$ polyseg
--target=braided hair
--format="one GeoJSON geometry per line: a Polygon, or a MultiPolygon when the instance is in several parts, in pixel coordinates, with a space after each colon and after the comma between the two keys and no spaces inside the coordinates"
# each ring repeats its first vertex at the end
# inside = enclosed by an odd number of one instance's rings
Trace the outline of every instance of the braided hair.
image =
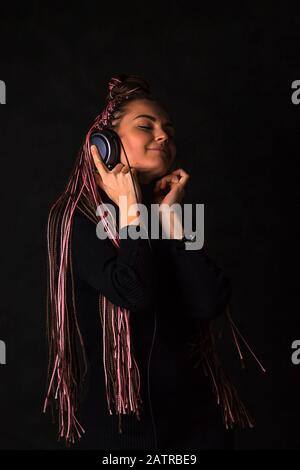
{"type": "MultiPolygon", "coordinates": [[[[130,101],[142,98],[155,101],[150,92],[149,84],[141,76],[120,74],[112,77],[108,84],[108,90],[103,111],[96,117],[83,142],[64,190],[49,210],[47,225],[47,336],[49,349],[47,383],[44,412],[51,406],[53,416],[58,414],[59,428],[59,439],[64,438],[68,446],[80,438],[84,430],[78,419],[79,407],[87,365],[84,342],[77,319],[74,285],[71,238],[74,212],[77,209],[96,225],[99,221],[96,215],[96,209],[102,202],[93,174],[93,162],[90,146],[90,137],[93,132],[108,127],[117,127],[120,119],[126,111],[126,104],[130,101]]],[[[133,352],[130,330],[130,311],[113,304],[103,295],[99,293],[99,314],[102,327],[105,382],[108,412],[119,416],[118,432],[122,432],[121,415],[134,413],[139,420],[142,400],[140,394],[140,374],[133,352]]],[[[210,322],[204,322],[194,347],[198,348],[205,371],[210,375],[218,402],[222,408],[225,427],[231,427],[236,423],[252,425],[244,407],[221,367],[217,357],[210,322]]],[[[120,245],[118,233],[110,234],[109,239],[118,249],[120,245]]],[[[105,226],[105,218],[101,221],[105,226]]]]}

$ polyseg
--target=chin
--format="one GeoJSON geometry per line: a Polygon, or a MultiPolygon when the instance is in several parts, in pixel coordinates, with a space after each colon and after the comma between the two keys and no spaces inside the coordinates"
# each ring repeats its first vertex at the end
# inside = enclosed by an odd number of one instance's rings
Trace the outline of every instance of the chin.
{"type": "Polygon", "coordinates": [[[167,174],[170,167],[170,164],[166,164],[165,162],[161,162],[161,163],[151,168],[140,169],[138,170],[139,174],[139,178],[140,182],[146,184],[155,180],[157,180],[161,178],[167,174]]]}
{"type": "Polygon", "coordinates": [[[169,161],[167,163],[164,159],[156,168],[153,168],[153,172],[157,174],[155,175],[161,176],[165,175],[168,171],[171,165],[169,161]]]}

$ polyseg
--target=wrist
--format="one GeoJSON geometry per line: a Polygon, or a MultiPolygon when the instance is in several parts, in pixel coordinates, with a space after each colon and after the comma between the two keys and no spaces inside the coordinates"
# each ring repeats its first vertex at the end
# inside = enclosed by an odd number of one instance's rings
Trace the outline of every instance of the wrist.
{"type": "Polygon", "coordinates": [[[139,224],[140,222],[140,212],[137,203],[136,198],[132,197],[133,198],[129,198],[125,197],[125,200],[123,197],[121,203],[120,201],[119,212],[119,221],[120,229],[125,226],[128,225],[135,224],[139,224]]]}
{"type": "Polygon", "coordinates": [[[172,210],[165,210],[161,209],[159,212],[159,220],[164,234],[163,238],[183,240],[184,238],[184,232],[180,217],[179,216],[176,211],[172,210]]]}

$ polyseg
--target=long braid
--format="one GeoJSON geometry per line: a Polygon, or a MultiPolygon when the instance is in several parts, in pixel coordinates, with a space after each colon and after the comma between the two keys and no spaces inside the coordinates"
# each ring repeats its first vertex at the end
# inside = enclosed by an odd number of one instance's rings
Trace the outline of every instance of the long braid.
{"type": "MultiPolygon", "coordinates": [[[[222,412],[223,420],[226,429],[231,429],[237,426],[243,428],[248,427],[252,428],[254,425],[253,419],[246,410],[245,406],[239,397],[236,389],[226,373],[222,364],[217,350],[215,333],[213,329],[214,325],[214,320],[202,320],[194,337],[194,341],[189,343],[191,347],[190,351],[192,356],[196,357],[195,368],[201,364],[204,372],[211,380],[213,392],[216,398],[217,403],[220,407],[222,412]]],[[[244,360],[238,340],[236,331],[247,348],[252,355],[263,372],[265,372],[265,369],[237,328],[231,317],[229,310],[229,303],[225,308],[225,314],[231,329],[234,342],[238,352],[242,368],[246,367],[245,366],[244,360]]]]}
{"type": "MultiPolygon", "coordinates": [[[[115,110],[122,112],[122,101],[146,96],[150,98],[148,85],[146,81],[136,76],[129,76],[127,86],[123,85],[124,76],[115,76],[109,83],[109,93],[106,99],[106,105],[101,114],[97,116],[86,136],[64,191],[50,209],[47,226],[48,275],[47,290],[47,334],[49,349],[49,355],[47,388],[44,406],[44,413],[51,402],[53,415],[53,404],[58,413],[59,427],[59,438],[65,438],[67,444],[74,443],[76,437],[80,438],[84,430],[77,419],[83,382],[87,369],[87,364],[83,339],[77,321],[72,259],[71,238],[74,211],[77,209],[96,225],[98,221],[96,214],[97,207],[103,204],[94,179],[93,170],[94,166],[90,148],[90,136],[96,130],[101,130],[110,124],[115,110]]],[[[139,418],[141,400],[140,395],[140,375],[133,353],[129,322],[129,311],[112,304],[103,295],[99,294],[99,312],[102,325],[104,369],[106,380],[107,401],[109,413],[113,413],[112,406],[119,416],[133,412],[139,418]]],[[[118,249],[120,245],[118,233],[113,232],[104,217],[102,222],[109,233],[112,242],[118,249]]],[[[119,432],[122,432],[121,423],[119,419],[119,432]]]]}
{"type": "MultiPolygon", "coordinates": [[[[48,276],[47,289],[47,335],[49,350],[46,396],[43,411],[51,404],[53,418],[55,408],[58,415],[59,429],[59,439],[64,438],[68,446],[85,432],[78,419],[78,415],[82,389],[87,367],[84,342],[77,321],[72,256],[71,238],[74,212],[78,210],[96,226],[98,220],[96,209],[103,204],[93,174],[93,163],[90,147],[90,137],[93,132],[111,126],[117,112],[122,113],[126,102],[139,98],[151,99],[147,82],[139,77],[119,75],[111,79],[105,108],[95,120],[88,132],[76,160],[65,189],[49,211],[47,227],[48,276]]],[[[121,415],[133,413],[140,419],[140,409],[143,402],[140,395],[140,375],[138,366],[135,360],[130,331],[130,311],[115,305],[99,293],[99,315],[102,328],[103,342],[103,362],[108,412],[119,416],[119,432],[122,432],[121,423],[121,415]]],[[[200,355],[204,371],[210,376],[217,401],[222,408],[225,427],[231,427],[235,424],[252,426],[252,422],[238,396],[236,391],[224,372],[217,355],[214,338],[210,322],[203,322],[194,348],[200,355]]],[[[106,218],[100,215],[103,224],[109,234],[109,239],[118,249],[120,245],[118,232],[113,231],[106,218]]],[[[237,335],[247,344],[227,312],[235,342],[240,353],[237,335]]]]}

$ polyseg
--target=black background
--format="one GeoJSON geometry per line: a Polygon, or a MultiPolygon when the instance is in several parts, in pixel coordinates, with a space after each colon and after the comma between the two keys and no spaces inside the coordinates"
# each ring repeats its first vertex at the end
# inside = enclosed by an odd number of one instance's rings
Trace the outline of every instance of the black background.
{"type": "Polygon", "coordinates": [[[175,121],[180,165],[191,175],[185,201],[205,203],[205,235],[210,255],[227,271],[233,285],[232,315],[266,368],[264,375],[246,352],[246,370],[240,371],[237,355],[230,341],[225,340],[224,351],[225,361],[244,399],[256,420],[256,428],[237,433],[236,442],[238,449],[299,449],[299,380],[300,368],[291,363],[291,343],[300,336],[298,297],[297,222],[299,213],[297,197],[299,148],[298,129],[300,107],[291,103],[292,81],[300,79],[299,60],[300,18],[299,11],[269,4],[248,2],[231,11],[229,6],[205,8],[186,2],[162,3],[129,3],[120,9],[117,4],[98,2],[69,7],[61,5],[54,7],[34,6],[2,7],[0,26],[1,32],[0,79],[6,82],[8,104],[0,106],[1,189],[1,256],[2,278],[0,337],[7,346],[7,365],[0,365],[0,449],[52,449],[61,447],[56,441],[56,430],[41,412],[44,397],[46,366],[45,309],[46,252],[45,229],[49,206],[62,191],[85,133],[103,107],[109,79],[115,73],[137,73],[149,81],[153,93],[166,104],[175,121]]]}

